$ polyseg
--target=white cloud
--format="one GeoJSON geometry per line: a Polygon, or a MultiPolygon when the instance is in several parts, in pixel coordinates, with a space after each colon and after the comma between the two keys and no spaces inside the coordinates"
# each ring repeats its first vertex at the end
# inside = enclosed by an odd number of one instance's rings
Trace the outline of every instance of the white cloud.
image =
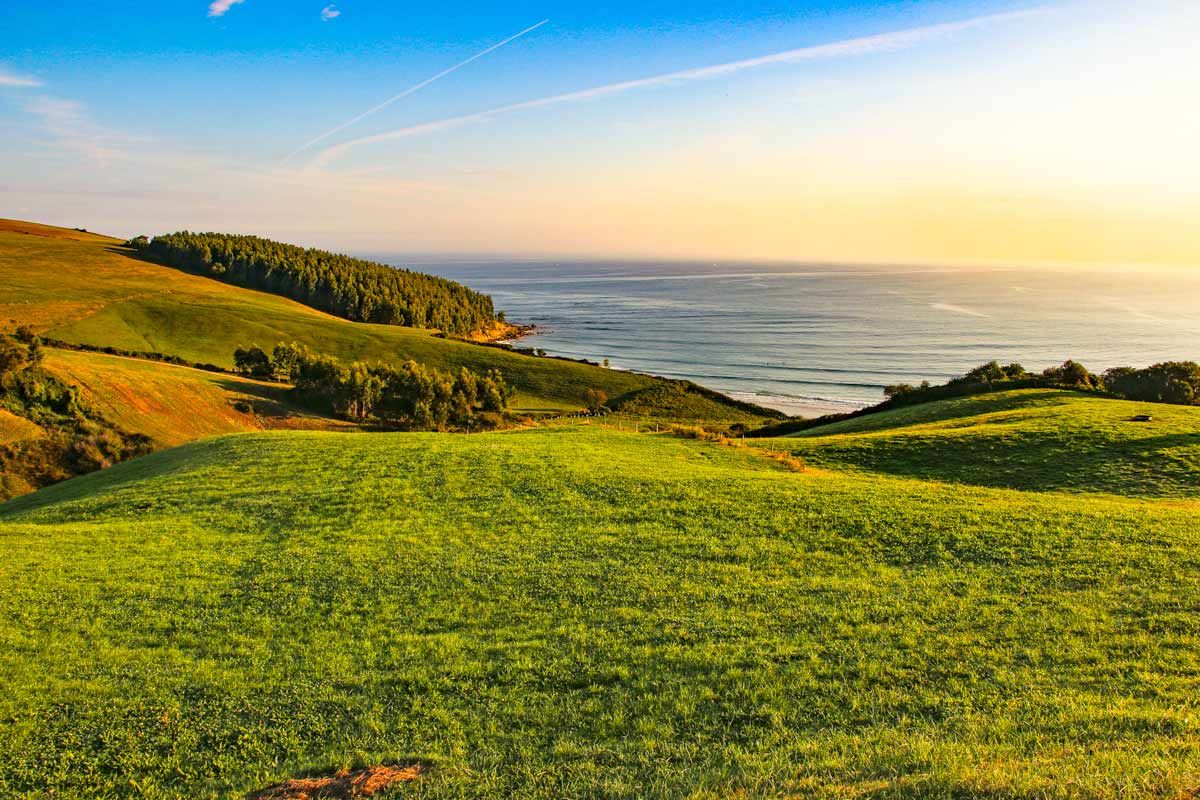
{"type": "Polygon", "coordinates": [[[323,8],[320,14],[322,21],[329,21],[335,19],[341,15],[341,11],[337,9],[335,5],[330,5],[323,8]]]}
{"type": "Polygon", "coordinates": [[[322,150],[313,161],[313,167],[324,166],[358,146],[429,134],[489,120],[500,115],[621,94],[629,91],[667,86],[696,81],[711,80],[770,65],[793,64],[905,50],[960,32],[1047,13],[1049,6],[1027,10],[976,17],[962,21],[915,28],[792,50],[755,58],[680,71],[531,100],[470,114],[447,118],[348,141],[322,150]]]}
{"type": "Polygon", "coordinates": [[[210,5],[208,11],[208,17],[213,18],[222,16],[228,12],[232,6],[244,2],[244,0],[213,0],[210,5]]]}
{"type": "Polygon", "coordinates": [[[42,86],[42,82],[37,79],[12,73],[0,67],[0,87],[17,88],[36,88],[42,86]]]}

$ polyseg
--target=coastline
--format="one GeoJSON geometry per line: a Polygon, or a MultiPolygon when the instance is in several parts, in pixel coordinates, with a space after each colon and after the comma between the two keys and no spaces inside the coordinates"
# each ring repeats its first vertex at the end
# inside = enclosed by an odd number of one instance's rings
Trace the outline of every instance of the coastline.
{"type": "MultiPolygon", "coordinates": [[[[719,389],[703,384],[696,384],[713,391],[717,391],[737,401],[749,403],[787,414],[790,418],[811,419],[857,411],[870,405],[842,402],[817,398],[804,398],[772,395],[758,392],[719,389]]],[[[536,325],[528,325],[497,321],[493,327],[462,339],[481,345],[509,346],[527,337],[540,334],[544,330],[536,325]]],[[[600,362],[549,353],[550,356],[597,364],[600,362]]],[[[688,380],[683,378],[646,372],[645,374],[672,380],[688,380]]],[[[614,365],[613,369],[623,369],[614,365]]]]}
{"type": "Polygon", "coordinates": [[[812,419],[833,415],[845,414],[867,408],[869,404],[859,404],[809,398],[796,398],[750,392],[733,391],[726,393],[735,399],[783,412],[793,418],[812,419]]]}
{"type": "Polygon", "coordinates": [[[538,332],[537,325],[526,325],[497,321],[489,328],[460,338],[469,341],[484,344],[499,344],[515,341],[538,332]]]}

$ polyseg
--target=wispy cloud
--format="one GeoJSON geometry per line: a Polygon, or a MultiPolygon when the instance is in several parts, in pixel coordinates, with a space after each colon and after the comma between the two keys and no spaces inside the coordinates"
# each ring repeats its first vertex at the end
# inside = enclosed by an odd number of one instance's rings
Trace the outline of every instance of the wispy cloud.
{"type": "MultiPolygon", "coordinates": [[[[1038,7],[1032,9],[977,17],[965,20],[892,32],[781,52],[765,56],[669,73],[526,101],[465,115],[447,118],[348,141],[322,150],[313,161],[312,167],[324,166],[360,146],[430,134],[470,124],[486,122],[498,116],[568,103],[587,101],[633,91],[715,79],[772,65],[795,64],[907,50],[960,32],[1046,14],[1052,7],[1038,7]]],[[[336,133],[337,128],[314,142],[336,133]]]]}
{"type": "Polygon", "coordinates": [[[322,21],[329,21],[337,18],[341,15],[341,11],[336,8],[336,5],[328,5],[321,10],[320,16],[322,21]]]}
{"type": "Polygon", "coordinates": [[[17,88],[37,88],[43,85],[41,81],[35,78],[19,75],[8,71],[0,66],[0,87],[17,88]]]}
{"type": "Polygon", "coordinates": [[[213,0],[209,6],[208,11],[208,17],[212,18],[216,17],[220,17],[226,14],[232,6],[242,3],[245,0],[213,0]]]}
{"type": "Polygon", "coordinates": [[[410,87],[368,110],[311,140],[284,158],[284,163],[317,144],[397,102],[427,87],[433,83],[447,76],[543,26],[549,22],[548,18],[529,27],[487,48],[443,71],[410,87]]]}
{"type": "Polygon", "coordinates": [[[98,162],[108,162],[127,159],[128,155],[127,147],[144,141],[105,128],[92,121],[85,107],[76,101],[52,96],[40,95],[30,99],[24,106],[26,111],[38,119],[38,126],[42,133],[48,136],[51,143],[58,148],[80,153],[98,162]]]}

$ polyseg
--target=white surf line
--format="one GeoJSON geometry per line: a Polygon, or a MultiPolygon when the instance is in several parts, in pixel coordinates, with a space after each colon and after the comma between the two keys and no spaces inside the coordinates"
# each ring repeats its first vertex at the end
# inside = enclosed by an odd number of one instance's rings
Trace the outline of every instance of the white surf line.
{"type": "Polygon", "coordinates": [[[327,147],[319,152],[310,166],[317,168],[326,166],[352,149],[365,145],[439,132],[469,124],[484,122],[505,114],[615,95],[630,91],[714,79],[770,65],[800,63],[906,50],[963,31],[1044,15],[1054,10],[1055,6],[1041,6],[1024,10],[976,17],[960,21],[915,28],[802,48],[750,59],[674,72],[525,101],[492,109],[415,125],[384,133],[364,137],[327,147]]]}
{"type": "Polygon", "coordinates": [[[286,163],[313,146],[403,99],[416,93],[434,83],[547,24],[551,20],[545,19],[445,70],[407,89],[308,142],[284,158],[282,163],[286,163]]]}

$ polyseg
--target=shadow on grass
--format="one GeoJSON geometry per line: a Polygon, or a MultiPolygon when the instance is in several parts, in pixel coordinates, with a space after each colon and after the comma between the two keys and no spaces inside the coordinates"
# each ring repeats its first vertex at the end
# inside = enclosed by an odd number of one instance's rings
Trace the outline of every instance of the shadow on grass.
{"type": "Polygon", "coordinates": [[[846,465],[895,476],[1031,491],[1095,492],[1144,497],[1200,497],[1200,433],[1178,433],[1129,439],[1046,433],[1013,433],[1002,436],[974,436],[900,435],[885,439],[835,441],[794,448],[794,452],[819,464],[846,465]]]}

